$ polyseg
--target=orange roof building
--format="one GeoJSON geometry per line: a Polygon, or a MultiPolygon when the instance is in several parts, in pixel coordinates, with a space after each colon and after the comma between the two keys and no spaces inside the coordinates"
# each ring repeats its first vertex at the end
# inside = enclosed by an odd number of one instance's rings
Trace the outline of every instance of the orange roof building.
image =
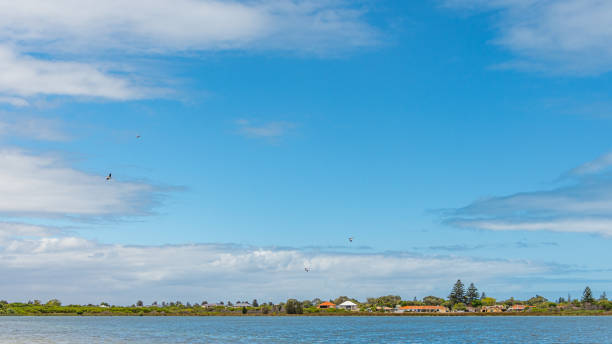
{"type": "Polygon", "coordinates": [[[323,302],[316,307],[320,309],[336,308],[336,305],[334,303],[330,302],[323,302]]]}

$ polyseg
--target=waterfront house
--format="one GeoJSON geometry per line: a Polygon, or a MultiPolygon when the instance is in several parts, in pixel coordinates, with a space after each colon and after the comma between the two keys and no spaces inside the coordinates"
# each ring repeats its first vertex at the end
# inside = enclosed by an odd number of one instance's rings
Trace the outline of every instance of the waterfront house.
{"type": "Polygon", "coordinates": [[[507,310],[510,311],[523,311],[528,310],[532,308],[535,308],[535,306],[521,305],[513,305],[507,310]]]}
{"type": "Polygon", "coordinates": [[[358,305],[348,300],[338,305],[336,308],[351,311],[357,311],[358,309],[358,305]]]}
{"type": "Polygon", "coordinates": [[[499,313],[504,311],[505,307],[502,305],[492,305],[490,306],[484,306],[481,308],[481,312],[494,313],[499,313]]]}
{"type": "Polygon", "coordinates": [[[221,303],[210,303],[202,305],[203,308],[210,308],[221,307],[225,308],[225,305],[221,303]]]}
{"type": "Polygon", "coordinates": [[[448,308],[447,308],[443,306],[429,306],[426,305],[422,306],[405,306],[399,307],[396,311],[397,313],[412,312],[419,312],[417,313],[427,312],[431,313],[432,312],[440,313],[444,313],[448,312],[448,308]]]}
{"type": "Polygon", "coordinates": [[[233,307],[237,308],[248,307],[252,307],[252,305],[250,303],[246,302],[237,302],[233,307]]]}
{"type": "Polygon", "coordinates": [[[322,309],[336,308],[336,305],[334,303],[330,302],[323,302],[317,306],[317,308],[322,309]]]}

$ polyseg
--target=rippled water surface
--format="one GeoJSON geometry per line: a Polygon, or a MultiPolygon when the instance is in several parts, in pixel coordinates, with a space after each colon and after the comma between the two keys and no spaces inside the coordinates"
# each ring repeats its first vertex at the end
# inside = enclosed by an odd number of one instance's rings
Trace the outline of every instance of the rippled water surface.
{"type": "Polygon", "coordinates": [[[328,342],[365,343],[525,343],[612,343],[612,317],[512,317],[0,317],[0,343],[324,343],[328,342]]]}

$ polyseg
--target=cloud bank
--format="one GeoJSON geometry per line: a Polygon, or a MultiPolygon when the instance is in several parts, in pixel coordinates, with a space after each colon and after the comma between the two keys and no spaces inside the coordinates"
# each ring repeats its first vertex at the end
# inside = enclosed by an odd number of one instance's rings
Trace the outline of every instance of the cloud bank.
{"type": "Polygon", "coordinates": [[[346,1],[334,0],[264,0],[244,1],[176,0],[171,3],[160,0],[107,1],[85,0],[77,2],[66,0],[47,2],[36,0],[0,3],[0,37],[30,47],[43,48],[54,51],[78,52],[84,49],[154,52],[185,51],[189,50],[268,49],[322,53],[330,49],[336,50],[345,48],[368,46],[377,43],[377,31],[363,19],[364,8],[346,1]]]}
{"type": "Polygon", "coordinates": [[[26,297],[37,298],[59,297],[65,302],[97,303],[104,300],[116,303],[132,304],[139,298],[149,302],[156,300],[213,301],[255,298],[279,301],[292,297],[308,298],[336,296],[340,294],[349,294],[361,298],[393,292],[405,295],[419,295],[423,293],[447,293],[446,289],[458,276],[483,284],[510,276],[514,278],[548,272],[551,268],[525,261],[486,260],[444,256],[422,256],[404,252],[384,253],[343,253],[220,244],[209,244],[142,246],[107,245],[77,237],[65,236],[50,233],[41,228],[14,224],[8,229],[0,224],[0,273],[3,277],[0,293],[6,298],[22,299],[26,297]],[[303,266],[309,266],[313,269],[306,274],[303,266]],[[16,232],[14,227],[25,227],[16,232]],[[10,235],[1,235],[8,230],[10,235]]]}
{"type": "Polygon", "coordinates": [[[612,174],[606,169],[610,164],[609,153],[574,169],[567,174],[565,178],[573,177],[567,185],[548,190],[517,193],[512,195],[482,199],[464,207],[446,212],[444,221],[448,224],[460,227],[499,231],[517,230],[524,231],[536,231],[540,230],[596,234],[612,238],[612,174]]]}

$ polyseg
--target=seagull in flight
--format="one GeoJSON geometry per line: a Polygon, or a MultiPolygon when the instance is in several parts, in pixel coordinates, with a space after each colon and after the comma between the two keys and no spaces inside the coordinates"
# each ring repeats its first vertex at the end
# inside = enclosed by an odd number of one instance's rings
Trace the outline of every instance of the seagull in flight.
{"type": "Polygon", "coordinates": [[[348,239],[350,243],[351,242],[352,243],[354,238],[353,237],[349,237],[348,239]]]}
{"type": "Polygon", "coordinates": [[[109,174],[106,178],[107,181],[110,181],[112,179],[112,175],[110,172],[109,174]]]}
{"type": "Polygon", "coordinates": [[[138,140],[141,136],[140,135],[136,135],[136,137],[138,140]]]}
{"type": "Polygon", "coordinates": [[[308,272],[312,269],[310,267],[306,267],[303,269],[307,272],[308,272]]]}

